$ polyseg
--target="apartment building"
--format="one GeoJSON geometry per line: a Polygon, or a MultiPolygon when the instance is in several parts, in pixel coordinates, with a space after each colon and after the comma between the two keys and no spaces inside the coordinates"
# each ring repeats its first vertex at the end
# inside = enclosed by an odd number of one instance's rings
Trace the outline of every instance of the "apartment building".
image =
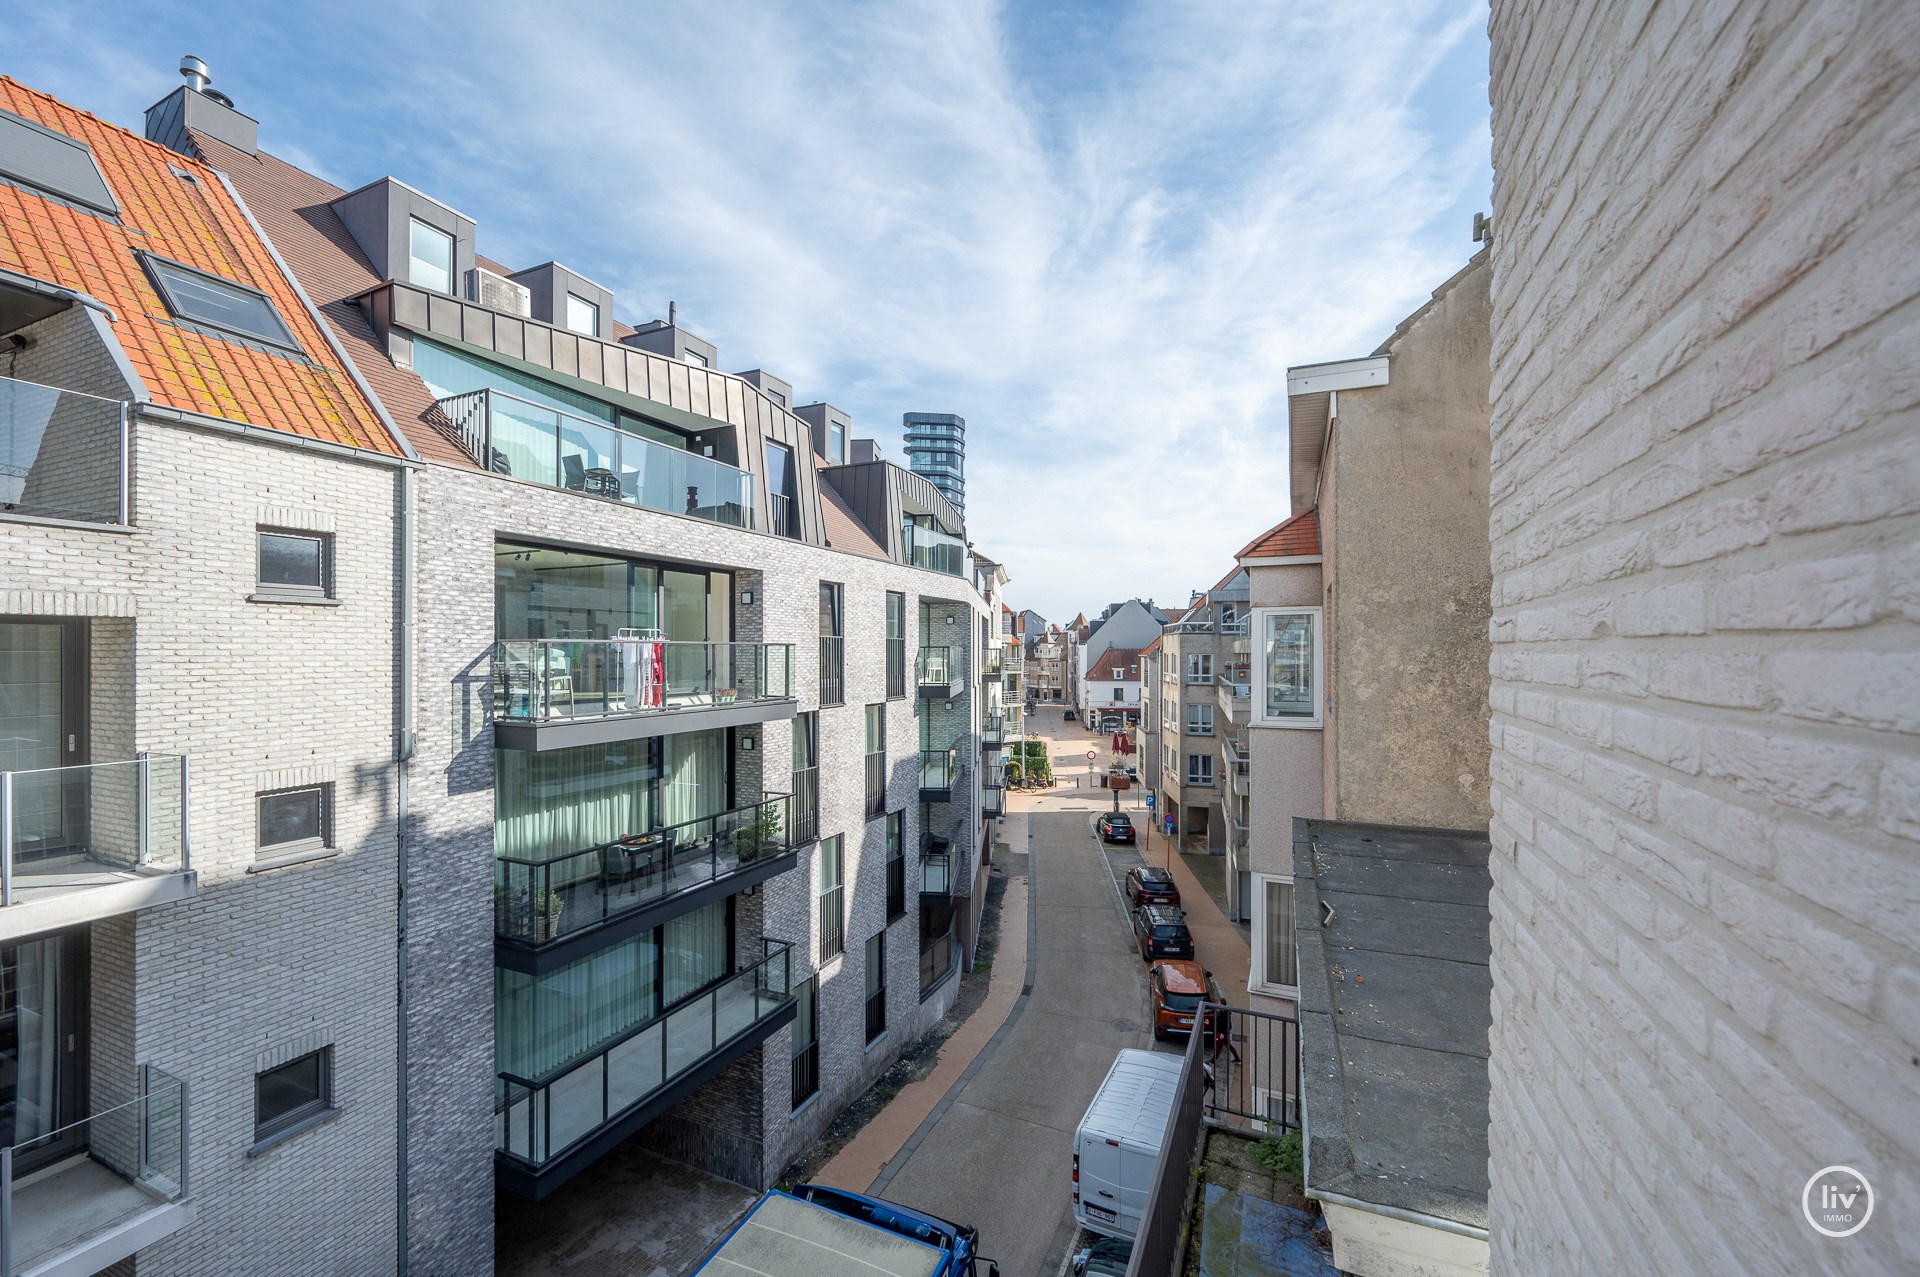
{"type": "Polygon", "coordinates": [[[1083,625],[1075,656],[1076,702],[1082,721],[1093,728],[1109,720],[1117,728],[1138,724],[1140,691],[1137,663],[1138,654],[1158,635],[1168,617],[1150,603],[1135,599],[1109,606],[1098,621],[1083,625]],[[1108,658],[1116,650],[1122,659],[1116,661],[1108,658]]]}
{"type": "Polygon", "coordinates": [[[1043,628],[1029,633],[1027,653],[1029,670],[1028,681],[1031,697],[1039,703],[1056,705],[1073,702],[1069,691],[1070,675],[1069,637],[1061,628],[1049,623],[1043,628]]]}
{"type": "Polygon", "coordinates": [[[1898,1],[1784,7],[1665,4],[1631,22],[1575,21],[1499,0],[1491,11],[1494,158],[1491,467],[1493,604],[1491,1199],[1493,1265],[1501,1272],[1912,1272],[1920,1258],[1920,1102],[1914,971],[1920,970],[1920,774],[1914,747],[1920,523],[1916,523],[1916,318],[1920,316],[1920,164],[1909,141],[1920,113],[1920,10],[1898,1]]]}
{"type": "Polygon", "coordinates": [[[1148,775],[1156,778],[1157,812],[1163,828],[1170,819],[1176,836],[1187,849],[1222,854],[1229,850],[1228,799],[1232,791],[1234,748],[1243,747],[1247,715],[1245,654],[1233,651],[1233,639],[1246,633],[1247,587],[1245,573],[1236,568],[1205,594],[1196,595],[1188,607],[1170,615],[1158,641],[1157,680],[1146,684],[1145,694],[1156,701],[1161,730],[1148,775]]]}
{"type": "Polygon", "coordinates": [[[379,1273],[394,1269],[401,823],[410,818],[397,760],[408,746],[406,565],[418,462],[213,167],[0,78],[0,1030],[0,1269],[12,1273],[379,1273]]]}

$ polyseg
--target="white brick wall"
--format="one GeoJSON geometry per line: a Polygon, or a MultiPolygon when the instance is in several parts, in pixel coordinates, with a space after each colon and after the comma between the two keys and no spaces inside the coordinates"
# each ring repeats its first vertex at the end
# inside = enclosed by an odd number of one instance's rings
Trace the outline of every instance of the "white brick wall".
{"type": "Polygon", "coordinates": [[[1561,8],[1496,0],[1491,21],[1496,184],[1492,431],[1494,856],[1491,1202],[1495,1272],[1894,1272],[1920,1265],[1920,858],[1920,644],[1920,377],[1920,7],[1891,0],[1765,5],[1678,3],[1561,8]],[[1831,1162],[1858,1167],[1883,1196],[1867,1229],[1845,1242],[1818,1237],[1800,1215],[1802,1184],[1831,1162]]]}

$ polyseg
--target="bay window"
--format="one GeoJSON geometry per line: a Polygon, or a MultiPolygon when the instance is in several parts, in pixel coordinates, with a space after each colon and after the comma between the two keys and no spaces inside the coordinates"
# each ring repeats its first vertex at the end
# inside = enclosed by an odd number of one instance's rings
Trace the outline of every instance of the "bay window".
{"type": "Polygon", "coordinates": [[[1320,727],[1322,722],[1322,677],[1321,636],[1322,616],[1320,608],[1260,609],[1255,612],[1254,692],[1256,721],[1269,726],[1320,727]]]}

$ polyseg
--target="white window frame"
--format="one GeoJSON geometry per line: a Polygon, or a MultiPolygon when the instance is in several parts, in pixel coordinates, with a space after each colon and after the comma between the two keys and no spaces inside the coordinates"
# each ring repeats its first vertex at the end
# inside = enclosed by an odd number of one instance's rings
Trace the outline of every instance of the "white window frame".
{"type": "Polygon", "coordinates": [[[1323,728],[1325,713],[1323,608],[1316,606],[1257,608],[1252,611],[1249,638],[1250,658],[1252,665],[1252,724],[1265,727],[1317,730],[1323,728]],[[1266,682],[1268,663],[1265,648],[1268,618],[1274,616],[1294,616],[1305,615],[1311,617],[1313,701],[1313,715],[1309,716],[1270,717],[1266,715],[1266,682]]]}
{"type": "Polygon", "coordinates": [[[1195,702],[1187,706],[1184,735],[1198,737],[1212,737],[1215,733],[1214,707],[1203,702],[1195,702]],[[1204,724],[1196,724],[1196,717],[1204,717],[1204,724]]]}
{"type": "Polygon", "coordinates": [[[1214,766],[1214,755],[1205,753],[1191,753],[1186,756],[1185,785],[1202,788],[1211,788],[1217,785],[1217,770],[1214,766]],[[1197,779],[1195,763],[1205,761],[1206,779],[1197,779]]]}
{"type": "MultiPolygon", "coordinates": [[[[1266,891],[1269,884],[1279,884],[1297,888],[1294,877],[1289,874],[1268,874],[1255,872],[1251,875],[1254,903],[1252,923],[1252,960],[1249,967],[1248,992],[1298,1001],[1299,985],[1279,985],[1266,981],[1266,891]]],[[[1296,942],[1295,957],[1295,976],[1298,977],[1298,951],[1296,942]]]]}
{"type": "Polygon", "coordinates": [[[1204,685],[1214,682],[1213,659],[1212,653],[1192,653],[1185,656],[1185,681],[1191,685],[1204,685]]]}
{"type": "Polygon", "coordinates": [[[600,308],[598,304],[569,291],[566,295],[564,325],[569,331],[597,338],[600,321],[600,308]],[[576,303],[584,313],[581,317],[587,322],[588,326],[584,328],[576,326],[576,303]]]}
{"type": "Polygon", "coordinates": [[[410,215],[408,231],[408,283],[447,295],[454,295],[458,284],[458,239],[456,235],[432,223],[410,215]],[[413,278],[413,229],[416,226],[439,238],[431,241],[437,245],[441,239],[446,241],[446,263],[447,285],[444,289],[413,278]]]}

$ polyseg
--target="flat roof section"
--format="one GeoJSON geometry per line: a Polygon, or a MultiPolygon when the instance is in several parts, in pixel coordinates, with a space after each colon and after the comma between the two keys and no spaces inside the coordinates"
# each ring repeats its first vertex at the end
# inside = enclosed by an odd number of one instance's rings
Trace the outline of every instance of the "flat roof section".
{"type": "Polygon", "coordinates": [[[1295,819],[1294,828],[1295,914],[1299,963],[1302,1095],[1306,1111],[1308,1195],[1329,1193],[1483,1230],[1487,1227],[1490,996],[1489,845],[1486,833],[1295,819]]]}

